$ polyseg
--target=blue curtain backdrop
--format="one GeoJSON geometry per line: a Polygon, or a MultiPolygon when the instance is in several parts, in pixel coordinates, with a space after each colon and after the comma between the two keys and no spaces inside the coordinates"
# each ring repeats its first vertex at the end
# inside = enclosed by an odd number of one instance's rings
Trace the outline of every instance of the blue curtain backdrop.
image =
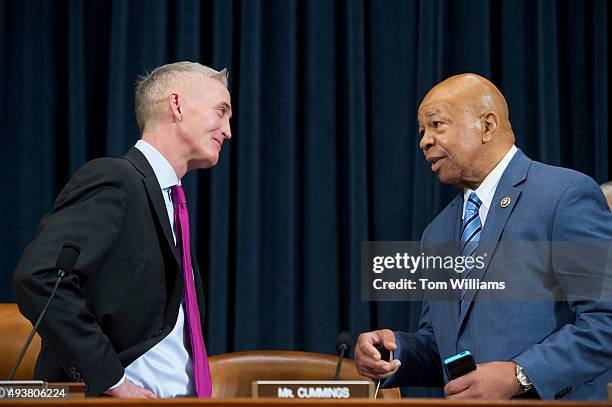
{"type": "Polygon", "coordinates": [[[120,156],[139,138],[133,111],[134,81],[146,70],[177,60],[198,61],[216,68],[229,67],[233,105],[233,140],[225,145],[217,168],[188,175],[186,183],[198,255],[207,288],[207,343],[211,353],[267,348],[334,352],[335,336],[341,329],[357,333],[375,328],[415,329],[420,311],[419,303],[370,303],[360,300],[360,242],[364,240],[418,240],[425,227],[457,191],[441,186],[421,157],[415,117],[419,101],[433,84],[455,73],[476,72],[496,82],[507,97],[518,146],[534,159],[579,170],[602,182],[610,178],[608,39],[609,6],[606,1],[362,0],[236,0],[232,1],[154,0],[21,1],[7,0],[0,2],[0,119],[0,160],[2,228],[0,250],[0,302],[13,302],[9,280],[25,245],[33,238],[35,227],[67,180],[85,161],[102,156],[120,156]]]}

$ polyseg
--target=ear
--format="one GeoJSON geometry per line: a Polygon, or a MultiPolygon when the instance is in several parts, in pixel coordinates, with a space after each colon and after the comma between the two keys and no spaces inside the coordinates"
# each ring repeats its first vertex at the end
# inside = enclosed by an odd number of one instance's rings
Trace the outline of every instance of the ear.
{"type": "Polygon", "coordinates": [[[183,100],[181,95],[177,91],[172,91],[169,97],[169,104],[170,110],[175,121],[183,121],[182,111],[182,107],[181,105],[183,100]]]}
{"type": "Polygon", "coordinates": [[[481,121],[484,132],[482,136],[482,140],[483,144],[489,143],[492,140],[496,133],[499,125],[499,119],[496,113],[491,111],[492,112],[488,112],[481,117],[481,121]]]}

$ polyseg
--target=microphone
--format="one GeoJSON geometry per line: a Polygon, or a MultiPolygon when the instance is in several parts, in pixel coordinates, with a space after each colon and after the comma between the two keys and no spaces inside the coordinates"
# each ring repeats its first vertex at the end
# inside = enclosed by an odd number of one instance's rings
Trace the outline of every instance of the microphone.
{"type": "Polygon", "coordinates": [[[333,380],[339,380],[340,370],[343,360],[344,356],[349,354],[354,344],[354,340],[351,334],[347,331],[343,331],[337,336],[336,343],[336,348],[339,358],[337,363],[335,375],[333,380]]]}
{"type": "Polygon", "coordinates": [[[79,256],[80,252],[80,248],[73,244],[66,244],[63,247],[58,258],[55,268],[57,272],[57,279],[51,294],[32,329],[24,345],[11,369],[7,380],[11,381],[25,354],[51,302],[55,295],[62,278],[67,274],[72,272],[79,256]]]}

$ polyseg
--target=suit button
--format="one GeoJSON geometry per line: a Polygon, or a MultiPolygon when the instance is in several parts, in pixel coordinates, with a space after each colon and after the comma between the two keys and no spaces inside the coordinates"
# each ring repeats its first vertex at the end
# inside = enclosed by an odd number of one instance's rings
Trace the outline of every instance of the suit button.
{"type": "Polygon", "coordinates": [[[154,336],[156,337],[162,334],[163,330],[164,329],[159,329],[155,334],[154,336]]]}

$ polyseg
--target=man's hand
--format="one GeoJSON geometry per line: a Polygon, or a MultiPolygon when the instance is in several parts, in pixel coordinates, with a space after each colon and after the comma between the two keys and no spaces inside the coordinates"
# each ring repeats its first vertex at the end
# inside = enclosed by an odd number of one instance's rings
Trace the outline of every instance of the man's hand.
{"type": "Polygon", "coordinates": [[[104,394],[110,395],[111,397],[120,398],[151,398],[149,399],[157,398],[157,396],[147,389],[140,387],[136,385],[126,378],[124,382],[120,385],[114,389],[105,391],[104,394]]]}
{"type": "Polygon", "coordinates": [[[381,330],[363,333],[359,337],[355,349],[355,353],[354,357],[358,372],[362,375],[368,377],[375,379],[381,379],[389,377],[397,371],[401,364],[399,360],[395,359],[390,362],[381,360],[380,353],[375,349],[374,345],[382,344],[387,350],[396,351],[395,336],[391,330],[385,329],[381,330]]]}
{"type": "Polygon", "coordinates": [[[492,362],[478,365],[477,369],[465,375],[451,381],[445,386],[444,391],[449,399],[509,399],[514,396],[521,394],[522,392],[515,375],[515,363],[511,362],[492,362]]]}

